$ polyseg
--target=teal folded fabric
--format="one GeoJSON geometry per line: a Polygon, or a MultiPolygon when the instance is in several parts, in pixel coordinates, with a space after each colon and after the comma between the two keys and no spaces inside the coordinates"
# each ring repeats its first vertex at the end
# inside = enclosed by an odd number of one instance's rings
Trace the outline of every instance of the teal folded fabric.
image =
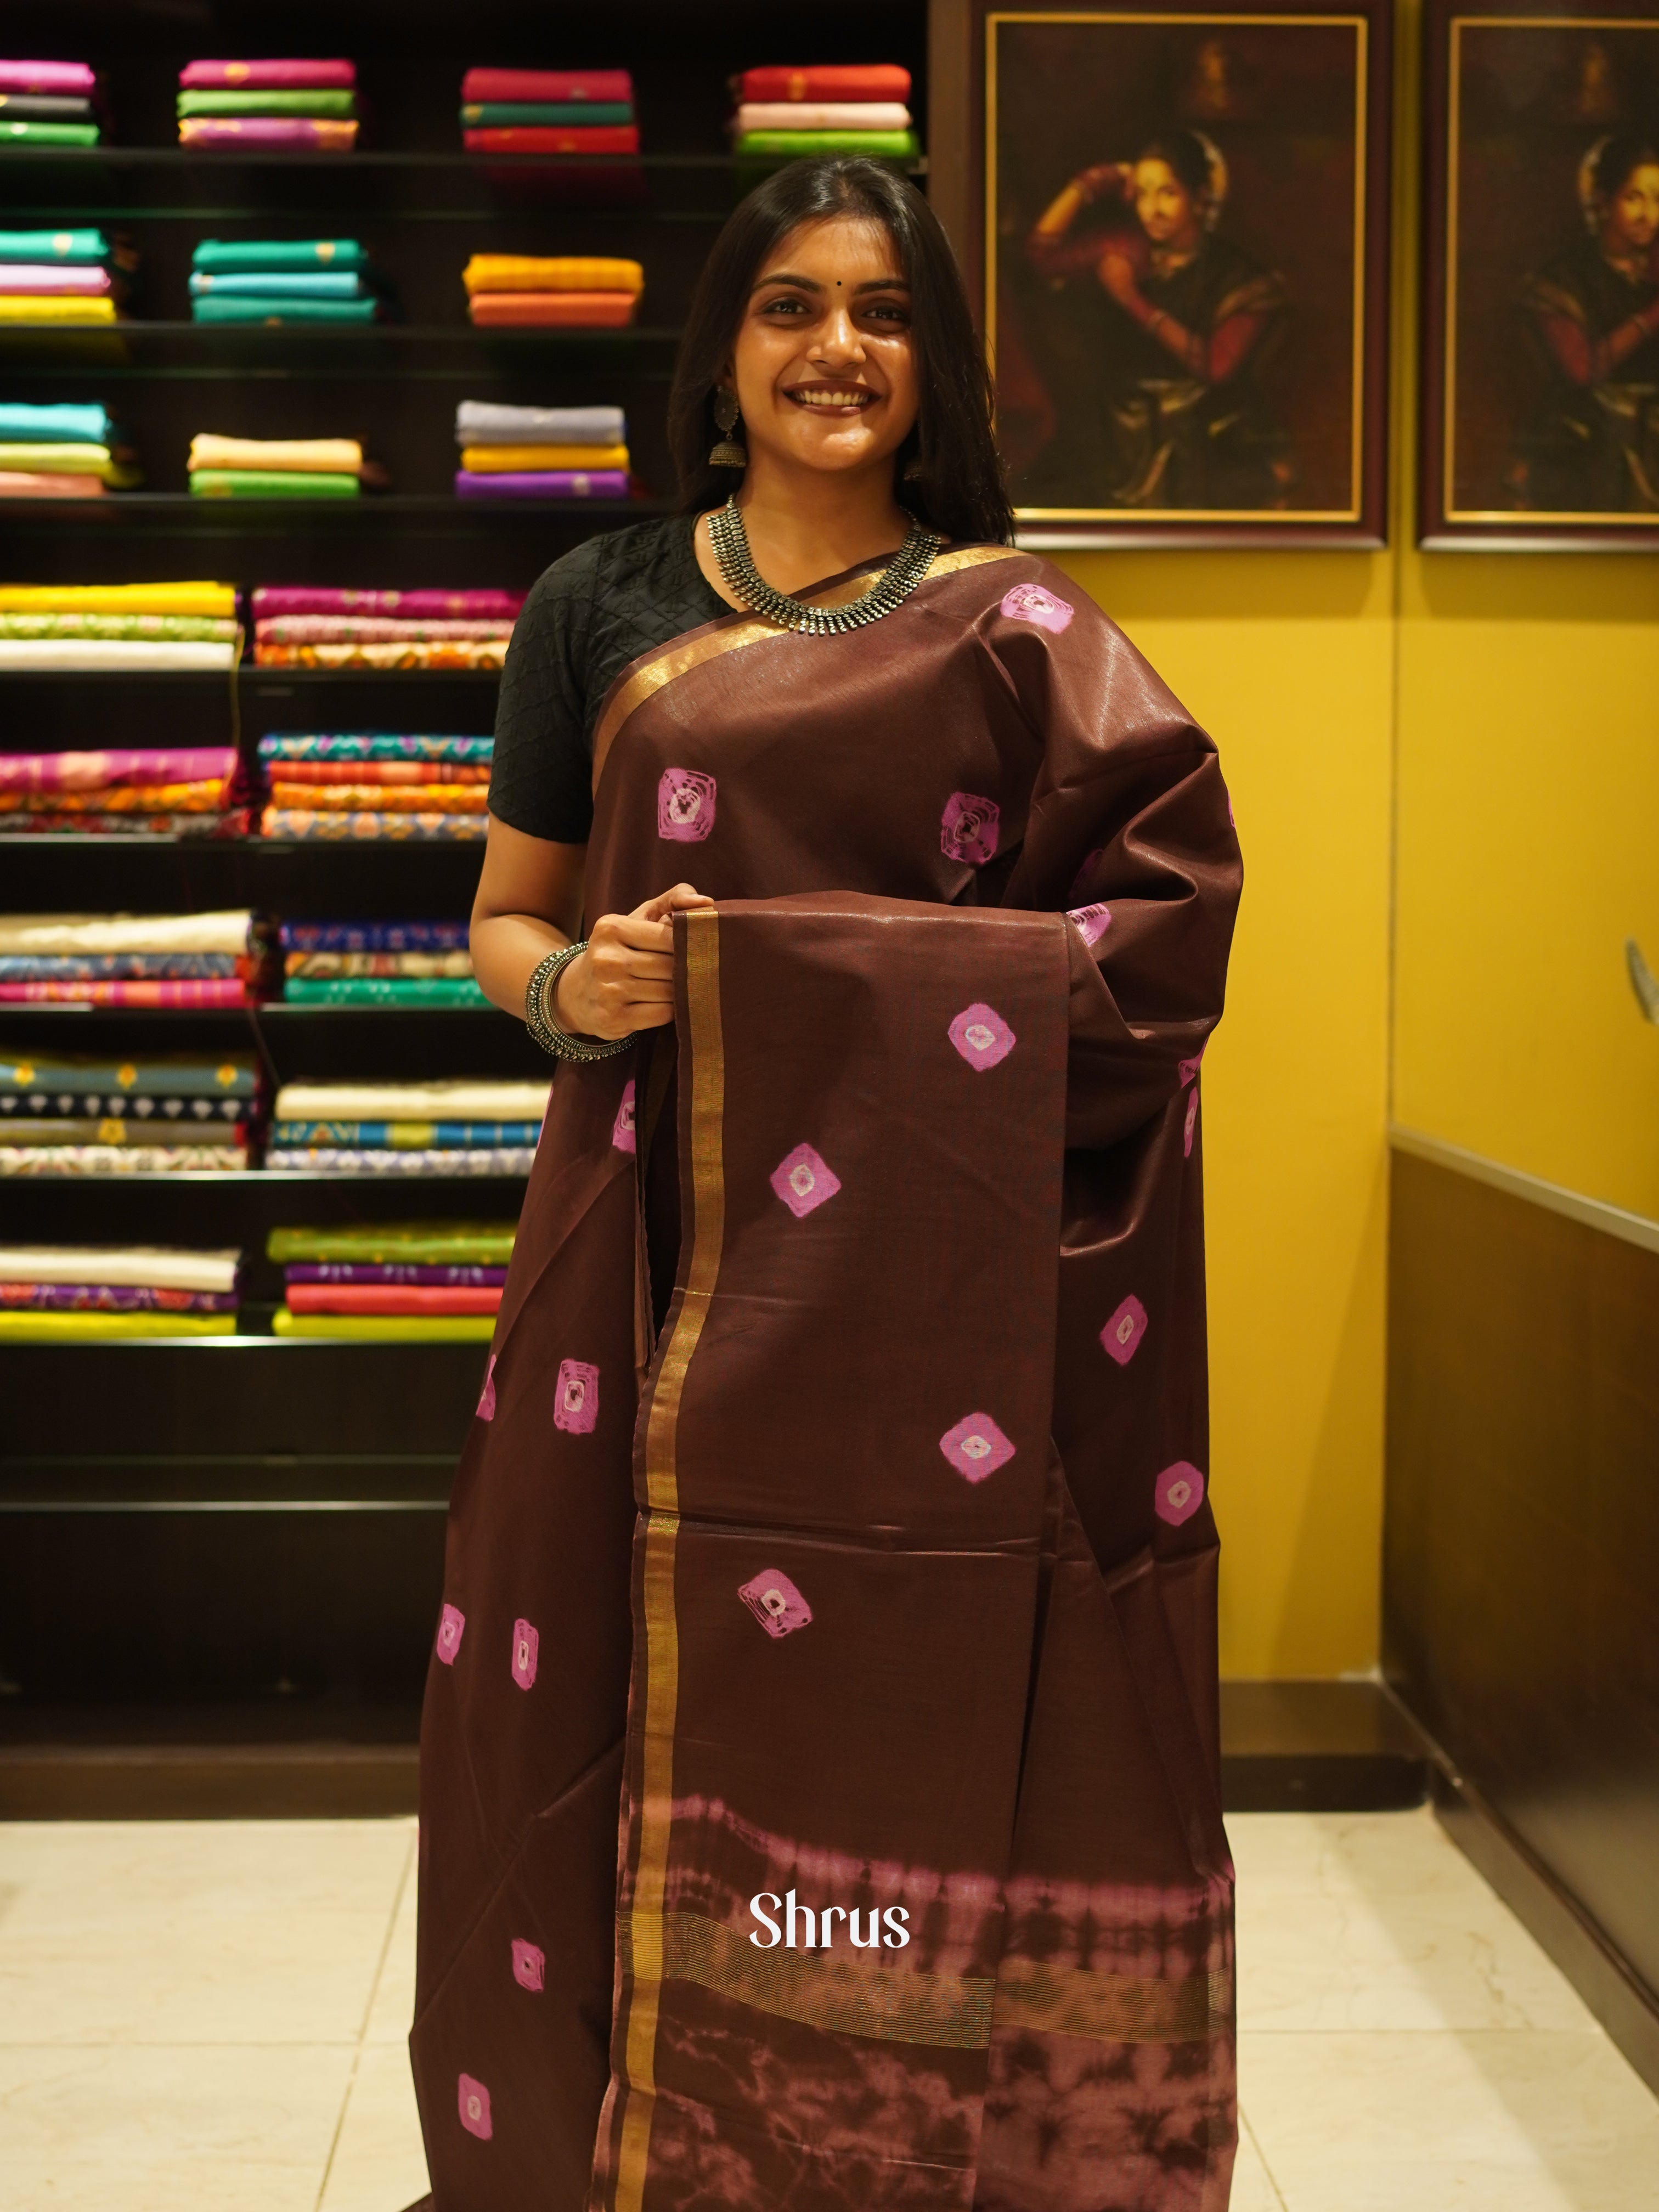
{"type": "MultiPolygon", "coordinates": [[[[361,241],[350,240],[276,240],[269,241],[203,240],[195,246],[191,258],[194,270],[217,272],[249,271],[283,271],[360,270],[367,266],[368,254],[361,241]]],[[[22,258],[0,251],[0,258],[22,258]]],[[[5,240],[0,236],[0,249],[3,249],[5,240]]]]}
{"type": "Polygon", "coordinates": [[[210,469],[192,471],[190,481],[191,494],[201,497],[324,499],[356,498],[361,490],[358,477],[343,473],[266,470],[210,469]]]}
{"type": "Polygon", "coordinates": [[[216,295],[191,300],[192,319],[198,323],[236,324],[307,323],[373,323],[379,311],[379,302],[373,297],[353,300],[315,300],[287,298],[268,295],[254,296],[216,295]]]}
{"type": "Polygon", "coordinates": [[[562,127],[628,125],[635,121],[635,110],[629,102],[486,102],[463,104],[459,113],[463,128],[528,126],[562,127]]]}
{"type": "Polygon", "coordinates": [[[63,230],[0,230],[0,264],[39,265],[49,264],[82,264],[101,262],[110,257],[109,241],[100,230],[86,228],[63,230]]]}
{"type": "Polygon", "coordinates": [[[490,1003],[473,978],[307,978],[289,976],[284,981],[284,998],[295,1005],[485,1007],[490,1003]]]}
{"type": "Polygon", "coordinates": [[[0,442],[106,446],[115,441],[110,418],[102,404],[60,403],[38,405],[17,402],[0,404],[0,442]]]}
{"type": "Polygon", "coordinates": [[[353,299],[363,296],[365,289],[361,276],[356,272],[334,270],[231,272],[193,271],[188,283],[192,298],[211,295],[353,299]]]}

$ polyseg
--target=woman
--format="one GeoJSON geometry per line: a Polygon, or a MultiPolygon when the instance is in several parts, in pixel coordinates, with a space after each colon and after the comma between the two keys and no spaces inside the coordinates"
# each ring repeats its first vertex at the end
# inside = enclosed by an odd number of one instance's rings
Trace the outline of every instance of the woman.
{"type": "Polygon", "coordinates": [[[1067,504],[1156,508],[1261,508],[1284,506],[1294,477],[1289,441],[1266,409],[1253,379],[1288,300],[1285,282],[1213,230],[1227,194],[1226,164],[1207,137],[1181,129],[1153,139],[1133,163],[1108,163],[1085,170],[1064,188],[1037,222],[1028,242],[1028,258],[1049,287],[1053,311],[1044,317],[1059,422],[1047,465],[1060,473],[1043,497],[1070,483],[1067,504]],[[1102,208],[1106,216],[1080,222],[1085,211],[1102,208]]]}
{"type": "Polygon", "coordinates": [[[1659,509],[1659,138],[1636,131],[1601,138],[1580,166],[1579,194],[1587,235],[1526,279],[1521,301],[1537,335],[1551,389],[1511,470],[1511,483],[1519,507],[1589,514],[1659,509]]]}
{"type": "Polygon", "coordinates": [[[845,159],[794,164],[739,206],[703,273],[670,404],[686,514],[594,541],[546,572],[520,619],[503,681],[487,854],[471,935],[479,978],[560,1060],[480,1403],[458,1480],[422,1743],[419,1984],[411,2045],[437,2211],[783,2206],[1224,2207],[1232,2154],[1231,1872],[1216,1799],[1213,1528],[1207,1505],[1197,1062],[1220,1008],[1239,865],[1214,749],[1121,635],[1058,571],[1009,549],[984,370],[948,246],[922,200],[878,164],[845,159]]]}

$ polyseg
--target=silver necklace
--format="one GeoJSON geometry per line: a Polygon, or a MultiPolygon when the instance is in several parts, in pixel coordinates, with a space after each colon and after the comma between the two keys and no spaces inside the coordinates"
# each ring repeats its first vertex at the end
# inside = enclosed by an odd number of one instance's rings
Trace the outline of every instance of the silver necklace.
{"type": "Polygon", "coordinates": [[[912,519],[902,546],[872,587],[855,601],[840,607],[821,607],[774,588],[761,577],[750,550],[745,528],[733,495],[708,518],[709,540],[727,587],[751,611],[789,630],[817,635],[837,634],[864,626],[891,612],[907,599],[924,578],[945,539],[912,519]]]}

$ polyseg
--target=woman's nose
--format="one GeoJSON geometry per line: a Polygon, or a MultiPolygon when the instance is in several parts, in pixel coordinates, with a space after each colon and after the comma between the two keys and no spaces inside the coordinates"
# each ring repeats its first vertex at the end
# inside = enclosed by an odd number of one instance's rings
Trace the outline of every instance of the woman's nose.
{"type": "Polygon", "coordinates": [[[847,307],[839,305],[829,313],[820,331],[816,352],[825,361],[848,362],[864,359],[864,351],[861,337],[847,307]]]}

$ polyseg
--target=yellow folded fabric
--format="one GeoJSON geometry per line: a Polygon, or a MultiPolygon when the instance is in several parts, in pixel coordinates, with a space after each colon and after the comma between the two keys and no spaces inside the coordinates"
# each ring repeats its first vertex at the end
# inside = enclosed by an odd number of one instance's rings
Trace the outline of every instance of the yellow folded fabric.
{"type": "Polygon", "coordinates": [[[464,447],[459,462],[465,470],[476,473],[562,471],[626,471],[629,465],[629,450],[625,444],[609,446],[544,445],[464,447]]]}
{"type": "Polygon", "coordinates": [[[492,291],[616,291],[638,295],[644,287],[644,268],[638,261],[605,257],[539,257],[474,254],[463,270],[463,281],[469,294],[492,291]]]}
{"type": "Polygon", "coordinates": [[[170,1314],[163,1312],[54,1311],[8,1309],[0,1311],[0,1340],[26,1340],[231,1335],[236,1333],[235,1314],[170,1314]]]}
{"type": "Polygon", "coordinates": [[[276,1336],[378,1340],[461,1340],[487,1342],[494,1336],[495,1316],[397,1316],[295,1314],[283,1306],[273,1314],[272,1328],[276,1336]]]}
{"type": "Polygon", "coordinates": [[[114,301],[106,296],[0,295],[0,322],[110,325],[118,320],[114,301]]]}
{"type": "Polygon", "coordinates": [[[0,585],[0,613],[125,614],[158,614],[230,617],[235,614],[235,586],[211,582],[182,582],[76,586],[66,585],[0,585]]]}
{"type": "Polygon", "coordinates": [[[283,441],[259,441],[198,433],[191,441],[188,465],[191,471],[230,469],[306,471],[362,475],[364,459],[362,444],[356,440],[325,438],[283,441]]]}

